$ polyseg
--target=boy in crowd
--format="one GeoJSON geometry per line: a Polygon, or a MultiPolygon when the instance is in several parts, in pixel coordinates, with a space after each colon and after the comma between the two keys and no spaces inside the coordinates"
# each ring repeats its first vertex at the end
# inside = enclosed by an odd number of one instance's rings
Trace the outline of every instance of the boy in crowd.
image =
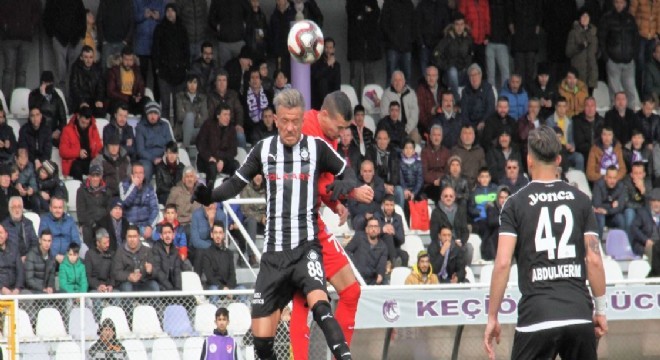
{"type": "Polygon", "coordinates": [[[59,273],[59,286],[61,291],[67,293],[82,293],[87,292],[88,288],[87,276],[84,264],[79,257],[80,245],[72,242],[69,246],[65,260],[60,264],[59,273]]]}
{"type": "Polygon", "coordinates": [[[211,336],[207,337],[204,342],[200,359],[238,360],[238,353],[236,347],[236,341],[228,334],[227,327],[229,323],[229,311],[225,308],[218,308],[215,314],[215,320],[216,328],[211,336]]]}

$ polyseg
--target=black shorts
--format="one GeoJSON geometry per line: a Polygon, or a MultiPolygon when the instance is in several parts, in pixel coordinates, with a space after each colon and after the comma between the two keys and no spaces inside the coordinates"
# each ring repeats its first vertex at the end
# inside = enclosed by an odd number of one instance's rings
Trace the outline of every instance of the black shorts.
{"type": "Polygon", "coordinates": [[[327,291],[321,248],[319,244],[315,242],[305,244],[295,249],[276,252],[265,252],[261,259],[260,270],[257,277],[252,302],[252,318],[260,318],[270,315],[277,310],[283,309],[292,299],[295,291],[301,291],[305,296],[315,290],[327,291]]]}
{"type": "Polygon", "coordinates": [[[540,359],[554,359],[559,355],[562,360],[597,360],[597,345],[593,323],[586,323],[543,330],[535,332],[515,332],[514,342],[511,357],[512,360],[517,359],[525,360],[540,359]]]}

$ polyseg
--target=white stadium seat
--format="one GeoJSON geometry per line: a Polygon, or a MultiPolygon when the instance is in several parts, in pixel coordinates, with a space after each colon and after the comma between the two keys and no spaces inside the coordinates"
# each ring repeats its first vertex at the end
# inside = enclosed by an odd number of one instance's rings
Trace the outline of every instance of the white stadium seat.
{"type": "Polygon", "coordinates": [[[244,163],[247,156],[247,153],[245,149],[241,147],[238,147],[237,150],[237,154],[235,158],[241,165],[244,163]]]}
{"type": "Polygon", "coordinates": [[[151,360],[179,360],[180,358],[178,349],[176,343],[172,339],[168,337],[155,339],[152,347],[151,360]]]}
{"type": "Polygon", "coordinates": [[[139,337],[159,337],[165,334],[162,329],[156,311],[152,306],[144,305],[139,305],[134,308],[133,313],[132,329],[134,334],[139,337]]]}
{"type": "MultiPolygon", "coordinates": [[[[62,100],[64,105],[66,115],[68,119],[72,113],[70,112],[69,111],[66,99],[62,90],[58,88],[55,88],[56,93],[57,93],[62,100]]],[[[78,110],[79,109],[74,109],[74,112],[77,112],[78,110]]]]}
{"type": "Polygon", "coordinates": [[[61,157],[58,149],[53,147],[51,155],[51,161],[55,162],[58,166],[58,172],[57,176],[60,178],[63,178],[62,169],[62,159],[61,157]]]}
{"type": "Polygon", "coordinates": [[[23,214],[24,217],[32,221],[34,230],[37,235],[39,236],[38,231],[40,224],[40,216],[36,213],[28,211],[25,211],[23,214]]]}
{"type": "MultiPolygon", "coordinates": [[[[84,324],[84,336],[86,340],[95,340],[97,337],[98,325],[95,320],[94,316],[90,308],[85,307],[82,313],[84,324]]],[[[81,311],[80,307],[74,307],[71,311],[68,323],[69,333],[75,341],[81,339],[83,335],[81,327],[81,311]]]]}
{"type": "Polygon", "coordinates": [[[144,93],[145,97],[147,97],[154,101],[155,98],[153,92],[150,88],[146,87],[144,93]]]}
{"type": "Polygon", "coordinates": [[[378,106],[365,95],[374,90],[379,100],[382,98],[384,90],[379,84],[367,84],[363,89],[361,96],[361,100],[362,100],[361,104],[364,106],[366,114],[380,114],[380,107],[378,106]]]}
{"type": "Polygon", "coordinates": [[[77,208],[76,202],[77,196],[77,191],[81,185],[81,181],[73,179],[68,179],[64,181],[68,194],[68,198],[67,207],[68,211],[72,212],[76,212],[77,208]]]}
{"type": "Polygon", "coordinates": [[[404,234],[408,234],[410,231],[409,225],[407,221],[406,220],[405,214],[402,208],[397,204],[395,204],[395,212],[401,216],[404,230],[404,234]]]}
{"type": "Polygon", "coordinates": [[[124,311],[122,308],[115,306],[107,306],[102,309],[101,319],[101,323],[104,319],[108,318],[112,320],[115,326],[116,334],[119,339],[131,338],[134,337],[129,327],[127,319],[124,311]]]}
{"type": "Polygon", "coordinates": [[[31,90],[27,88],[15,88],[12,93],[10,107],[10,111],[13,117],[18,118],[22,118],[27,119],[29,116],[29,108],[28,104],[29,94],[31,90]]]}
{"type": "Polygon", "coordinates": [[[10,114],[10,110],[7,104],[5,94],[0,89],[0,105],[4,111],[6,119],[7,118],[8,118],[10,114]]]}
{"type": "Polygon", "coordinates": [[[483,284],[491,285],[490,284],[494,267],[492,264],[486,264],[488,265],[484,265],[481,269],[479,282],[483,284]]]}
{"type": "Polygon", "coordinates": [[[482,240],[478,234],[471,233],[473,234],[470,234],[468,239],[468,243],[472,245],[473,249],[473,253],[472,264],[474,264],[478,263],[482,261],[481,246],[482,240]]]}
{"type": "Polygon", "coordinates": [[[96,125],[99,135],[100,139],[103,140],[103,132],[105,127],[109,124],[109,120],[108,120],[104,118],[98,118],[94,120],[96,121],[96,125]]]}
{"type": "Polygon", "coordinates": [[[67,341],[66,342],[62,342],[57,345],[56,352],[55,360],[69,360],[78,358],[82,358],[81,350],[77,342],[67,341]]]}
{"type": "Polygon", "coordinates": [[[375,134],[376,130],[376,123],[373,117],[372,116],[367,114],[364,119],[364,126],[370,130],[375,134]]]}
{"type": "Polygon", "coordinates": [[[407,267],[401,266],[402,267],[397,267],[393,268],[390,277],[390,285],[404,285],[405,283],[406,278],[410,275],[411,271],[411,269],[407,267]]]}
{"type": "Polygon", "coordinates": [[[597,107],[597,112],[602,116],[604,116],[605,112],[611,108],[611,102],[608,85],[604,81],[599,81],[596,87],[593,92],[593,95],[596,101],[597,107]]]}
{"type": "Polygon", "coordinates": [[[141,340],[131,339],[122,341],[122,345],[123,345],[127,353],[129,360],[148,360],[147,352],[143,343],[141,340]]]}
{"type": "Polygon", "coordinates": [[[21,125],[20,124],[17,120],[13,119],[9,119],[8,118],[7,123],[12,129],[17,142],[19,139],[19,134],[21,125]]]}
{"type": "Polygon", "coordinates": [[[37,338],[32,327],[29,316],[25,310],[19,308],[18,312],[17,321],[16,327],[18,340],[22,342],[27,341],[37,340],[37,338]]]}
{"type": "Polygon", "coordinates": [[[207,336],[213,333],[213,331],[216,327],[215,322],[215,313],[217,309],[215,305],[209,304],[201,304],[196,307],[195,313],[194,324],[194,328],[200,335],[207,336]]]}
{"type": "Polygon", "coordinates": [[[465,267],[466,274],[465,279],[470,283],[476,283],[476,281],[474,273],[472,269],[468,266],[465,267]]]}
{"type": "Polygon", "coordinates": [[[189,155],[186,149],[182,147],[179,147],[178,152],[178,156],[181,163],[185,166],[192,166],[191,160],[189,155]]]}
{"type": "MultiPolygon", "coordinates": [[[[184,341],[183,348],[183,360],[196,360],[200,359],[203,344],[205,339],[200,337],[189,337],[184,341]]],[[[232,315],[232,322],[233,320],[233,313],[232,315]]]]}
{"type": "Polygon", "coordinates": [[[622,271],[619,265],[615,260],[611,259],[603,259],[603,263],[605,271],[606,281],[608,283],[615,281],[619,281],[624,279],[622,271]]]}
{"type": "Polygon", "coordinates": [[[630,280],[645,279],[648,275],[651,269],[651,267],[647,260],[637,259],[631,261],[628,266],[628,279],[630,280]]]}
{"type": "Polygon", "coordinates": [[[57,309],[48,307],[40,310],[38,314],[36,328],[36,335],[40,338],[54,340],[69,340],[70,338],[67,333],[61,315],[57,309]]]}
{"type": "Polygon", "coordinates": [[[228,326],[228,331],[230,335],[235,336],[242,336],[250,329],[251,325],[251,316],[250,309],[243,303],[239,302],[235,302],[228,305],[227,308],[231,316],[231,320],[228,326]]]}
{"type": "Polygon", "coordinates": [[[407,266],[411,267],[417,264],[417,256],[420,250],[425,250],[425,248],[421,238],[416,235],[406,235],[404,243],[401,245],[401,249],[407,252],[409,256],[409,258],[407,266]]]}
{"type": "Polygon", "coordinates": [[[350,84],[341,84],[340,89],[340,91],[346,94],[349,99],[351,103],[351,107],[354,108],[357,104],[358,106],[359,102],[356,91],[355,90],[350,84]]]}

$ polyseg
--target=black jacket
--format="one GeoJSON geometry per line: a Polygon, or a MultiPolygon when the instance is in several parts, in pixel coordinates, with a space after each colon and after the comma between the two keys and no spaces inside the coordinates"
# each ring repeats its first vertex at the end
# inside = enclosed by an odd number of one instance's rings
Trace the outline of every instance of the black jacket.
{"type": "Polygon", "coordinates": [[[154,243],[151,250],[151,257],[153,261],[153,276],[158,283],[161,290],[165,291],[180,290],[182,289],[182,283],[181,274],[183,267],[183,263],[176,248],[172,243],[168,254],[165,245],[162,240],[154,243]]]}
{"type": "Polygon", "coordinates": [[[206,286],[215,285],[221,289],[226,286],[230,289],[236,288],[236,280],[235,267],[233,253],[225,247],[221,248],[214,244],[202,253],[202,271],[206,276],[206,286]]]}
{"type": "Polygon", "coordinates": [[[437,241],[440,230],[443,225],[449,225],[453,229],[454,239],[460,239],[465,244],[467,243],[469,236],[469,232],[467,226],[468,222],[467,217],[467,211],[465,205],[459,205],[455,215],[453,224],[449,222],[447,215],[436,205],[431,214],[430,225],[430,235],[432,242],[437,241]]]}
{"type": "MultiPolygon", "coordinates": [[[[225,0],[212,0],[210,7],[208,19],[209,26],[217,36],[218,41],[223,42],[235,42],[244,40],[245,30],[245,19],[249,10],[248,5],[249,1],[225,0]]],[[[229,59],[220,59],[224,62],[229,59]]]]}
{"type": "Polygon", "coordinates": [[[115,233],[113,224],[113,220],[108,210],[108,214],[104,217],[98,222],[98,226],[102,227],[108,231],[110,238],[110,246],[109,251],[114,252],[116,251],[118,247],[122,246],[125,242],[127,230],[129,223],[124,215],[121,219],[121,235],[119,239],[115,233]]]}
{"type": "MultiPolygon", "coordinates": [[[[543,0],[507,0],[507,20],[508,24],[513,24],[515,32],[512,36],[512,51],[521,53],[528,52],[535,52],[539,50],[539,36],[536,32],[536,27],[541,26],[543,14],[543,0]]],[[[490,20],[493,21],[493,15],[490,20]]]]}
{"type": "Polygon", "coordinates": [[[152,268],[152,274],[146,273],[145,263],[149,262],[153,264],[153,260],[151,254],[151,249],[141,244],[135,253],[129,251],[125,243],[123,246],[118,249],[113,258],[113,264],[112,271],[116,281],[119,283],[128,281],[128,276],[138,268],[142,276],[140,280],[140,283],[155,279],[155,274],[157,269],[154,265],[152,268]]]}
{"type": "Polygon", "coordinates": [[[55,258],[47,252],[47,257],[45,260],[40,251],[37,245],[27,253],[25,264],[25,271],[26,281],[25,288],[29,290],[39,292],[48,287],[55,289],[56,265],[55,258]]]}
{"type": "Polygon", "coordinates": [[[269,33],[271,37],[269,43],[269,56],[272,58],[285,57],[289,57],[287,41],[291,21],[295,21],[296,12],[293,3],[289,1],[288,8],[282,13],[275,7],[270,18],[270,29],[269,33]]]}
{"type": "Polygon", "coordinates": [[[512,144],[516,142],[517,134],[517,121],[507,114],[503,118],[496,112],[495,112],[485,120],[485,124],[481,138],[480,144],[486,153],[497,144],[499,136],[506,130],[511,136],[511,142],[512,144]]]}
{"type": "Polygon", "coordinates": [[[441,271],[445,256],[440,253],[441,245],[439,239],[433,239],[429,245],[428,250],[429,255],[432,268],[435,273],[438,274],[438,278],[441,283],[449,283],[453,274],[456,274],[459,283],[465,282],[466,271],[465,268],[466,266],[465,251],[463,247],[458,247],[452,238],[452,243],[450,247],[446,270],[448,275],[446,279],[443,279],[439,274],[441,271]]]}
{"type": "Polygon", "coordinates": [[[98,63],[94,63],[89,69],[85,67],[83,61],[79,59],[74,62],[70,73],[69,92],[72,108],[78,109],[81,103],[87,103],[90,107],[94,107],[94,103],[98,101],[105,102],[105,85],[102,66],[98,63]]]}
{"type": "MultiPolygon", "coordinates": [[[[97,37],[99,45],[105,42],[112,43],[126,42],[128,44],[132,44],[135,27],[133,0],[101,0],[97,12],[97,37]]],[[[165,13],[160,16],[164,17],[165,13]]]]}
{"type": "Polygon", "coordinates": [[[45,5],[43,23],[47,36],[56,38],[63,46],[71,45],[75,46],[85,37],[86,29],[86,11],[82,0],[47,0],[45,5]]]}
{"type": "Polygon", "coordinates": [[[635,19],[629,12],[627,6],[620,14],[613,10],[604,15],[598,27],[598,41],[601,53],[605,60],[611,60],[615,63],[628,63],[636,59],[639,49],[639,35],[637,25],[635,19]]]}
{"type": "Polygon", "coordinates": [[[267,59],[268,43],[270,40],[270,32],[266,16],[265,15],[261,8],[256,13],[249,8],[245,21],[246,44],[259,59],[267,59]]]}
{"type": "Polygon", "coordinates": [[[11,186],[9,188],[5,189],[0,188],[0,221],[4,221],[5,219],[9,217],[9,205],[8,205],[10,198],[16,196],[21,196],[18,192],[15,187],[11,186]]]}
{"type": "MultiPolygon", "coordinates": [[[[507,160],[504,156],[501,146],[498,144],[497,146],[493,147],[488,151],[486,153],[486,161],[488,165],[491,177],[494,180],[502,178],[505,176],[505,168],[507,160]]],[[[516,145],[512,144],[511,148],[511,152],[508,159],[517,160],[521,168],[522,173],[522,156],[520,151],[516,145]]]]}
{"type": "Polygon", "coordinates": [[[346,149],[343,144],[340,143],[338,146],[337,151],[344,159],[348,159],[347,165],[355,172],[356,177],[358,177],[360,172],[360,168],[363,157],[358,146],[352,141],[346,149]]]}
{"type": "Polygon", "coordinates": [[[330,67],[327,62],[327,57],[324,55],[317,61],[311,65],[311,87],[312,94],[311,105],[313,109],[320,109],[326,95],[334,91],[340,90],[341,82],[341,67],[339,62],[336,60],[332,67],[330,67]]]}
{"type": "Polygon", "coordinates": [[[6,121],[0,125],[0,141],[5,142],[3,141],[9,140],[10,144],[10,148],[3,147],[0,151],[0,162],[7,162],[12,160],[17,151],[17,141],[12,127],[8,125],[6,121]]]}
{"type": "MultiPolygon", "coordinates": [[[[374,133],[369,128],[365,127],[363,129],[363,139],[366,153],[366,149],[370,147],[374,142],[374,133]]],[[[357,126],[352,124],[351,126],[350,124],[350,130],[351,128],[353,138],[353,142],[359,147],[359,137],[358,130],[357,126]]]]}
{"type": "Polygon", "coordinates": [[[400,119],[397,121],[392,120],[390,116],[388,115],[382,118],[378,124],[376,131],[377,134],[380,130],[386,130],[389,135],[390,139],[390,146],[396,149],[402,149],[405,141],[408,136],[405,129],[405,123],[400,119]]]}
{"type": "Polygon", "coordinates": [[[495,97],[491,85],[484,79],[483,79],[480,87],[476,89],[469,85],[464,88],[461,95],[460,105],[464,116],[469,123],[475,126],[480,122],[483,122],[490,115],[495,112],[495,97]]]}
{"type": "Polygon", "coordinates": [[[35,0],[28,0],[26,1],[4,1],[0,2],[0,39],[7,40],[21,40],[30,42],[38,29],[40,20],[41,1],[35,0]]]}
{"type": "Polygon", "coordinates": [[[152,58],[159,77],[171,85],[177,85],[185,81],[186,72],[189,68],[190,48],[187,33],[185,28],[179,19],[175,23],[165,20],[156,27],[154,34],[154,39],[152,47],[152,58]]]}
{"type": "Polygon", "coordinates": [[[5,287],[9,289],[13,289],[17,288],[20,289],[24,288],[25,277],[24,266],[17,248],[14,244],[7,242],[4,250],[0,249],[0,288],[5,287]]]}
{"type": "Polygon", "coordinates": [[[379,29],[379,23],[380,9],[377,0],[352,0],[346,2],[346,11],[348,19],[347,33],[349,34],[347,48],[347,59],[350,61],[376,61],[382,58],[381,37],[379,29]]]}
{"type": "Polygon", "coordinates": [[[105,182],[107,191],[110,197],[118,197],[120,192],[119,189],[119,184],[129,176],[130,166],[130,160],[126,155],[124,149],[120,148],[120,154],[116,160],[110,156],[106,148],[104,148],[103,152],[100,154],[93,160],[92,164],[97,164],[101,166],[103,170],[103,181],[105,182]]]}
{"type": "Polygon", "coordinates": [[[380,274],[385,282],[385,274],[386,262],[388,255],[388,251],[386,246],[380,238],[376,245],[372,248],[364,231],[357,231],[353,238],[345,248],[345,250],[349,255],[355,266],[368,285],[376,285],[377,276],[380,274]]]}
{"type": "Polygon", "coordinates": [[[655,222],[648,206],[646,206],[637,210],[635,218],[631,227],[631,243],[633,252],[637,255],[644,255],[646,240],[650,239],[655,241],[655,247],[659,246],[660,227],[657,226],[655,222]]]}
{"type": "Polygon", "coordinates": [[[418,3],[415,12],[415,20],[417,27],[417,45],[424,46],[429,49],[434,49],[443,36],[443,30],[450,24],[451,18],[451,9],[449,8],[447,0],[423,0],[418,3]]]}
{"type": "MultiPolygon", "coordinates": [[[[417,27],[415,23],[414,6],[411,0],[385,0],[382,8],[380,22],[380,28],[384,41],[385,49],[395,50],[399,52],[408,52],[412,51],[412,47],[416,37],[416,31],[417,27]]],[[[375,29],[369,29],[365,31],[378,31],[375,29]]]]}
{"type": "Polygon", "coordinates": [[[597,113],[593,123],[586,120],[584,113],[580,113],[572,118],[573,128],[573,140],[577,151],[583,155],[584,159],[588,159],[588,157],[591,147],[596,139],[600,139],[600,131],[604,123],[604,118],[597,113]]]}
{"type": "Polygon", "coordinates": [[[43,95],[41,93],[39,87],[30,92],[28,100],[28,104],[29,108],[37,107],[40,108],[42,115],[42,127],[44,124],[54,131],[58,130],[62,131],[67,124],[66,109],[63,100],[56,91],[52,92],[50,101],[43,95]]]}
{"type": "Polygon", "coordinates": [[[76,198],[78,223],[81,225],[93,227],[108,213],[107,208],[110,202],[111,195],[104,184],[95,190],[93,190],[89,185],[89,179],[86,184],[82,184],[78,189],[76,198]]]}
{"type": "MultiPolygon", "coordinates": [[[[365,214],[369,213],[373,215],[381,209],[381,203],[385,194],[384,181],[379,177],[375,175],[370,185],[374,192],[373,200],[368,204],[361,203],[353,199],[348,199],[348,207],[350,215],[352,218],[352,226],[356,231],[365,229],[366,221],[365,214]]],[[[361,182],[364,183],[364,180],[359,176],[361,182]]]]}
{"type": "Polygon", "coordinates": [[[389,145],[387,150],[389,153],[387,164],[379,164],[377,147],[375,144],[366,150],[366,154],[365,158],[370,160],[374,163],[376,175],[382,179],[385,184],[394,185],[399,185],[400,181],[400,157],[398,153],[391,144],[389,145]]]}
{"type": "Polygon", "coordinates": [[[565,54],[565,49],[569,33],[572,28],[573,23],[577,17],[577,7],[576,0],[545,0],[543,8],[543,27],[549,36],[547,36],[546,45],[548,60],[550,62],[566,62],[567,58],[565,54]]]}
{"type": "Polygon", "coordinates": [[[13,242],[17,245],[21,256],[26,256],[31,248],[38,246],[38,239],[32,221],[23,216],[20,222],[14,222],[9,215],[2,223],[3,228],[7,231],[7,241],[13,242]],[[23,233],[23,241],[19,240],[19,231],[23,233]]]}
{"type": "MultiPolygon", "coordinates": [[[[641,122],[635,114],[630,108],[626,108],[624,117],[621,117],[617,109],[613,108],[606,112],[604,122],[604,126],[607,126],[613,129],[615,139],[619,141],[624,146],[630,141],[632,134],[632,130],[635,129],[643,131],[641,122]]],[[[599,140],[600,136],[598,136],[599,140]]]]}
{"type": "Polygon", "coordinates": [[[157,165],[155,170],[156,182],[156,191],[158,198],[160,204],[164,205],[169,195],[170,191],[178,182],[182,180],[183,175],[183,171],[185,167],[181,162],[178,162],[176,166],[176,170],[174,174],[171,173],[169,167],[165,163],[167,161],[163,161],[157,165]]]}
{"type": "Polygon", "coordinates": [[[510,33],[508,27],[508,21],[507,4],[508,0],[489,0],[490,14],[490,20],[491,24],[490,33],[488,37],[489,41],[501,44],[508,44],[509,37],[510,33]]]}
{"type": "Polygon", "coordinates": [[[87,252],[84,261],[87,277],[88,285],[90,290],[96,290],[101,285],[106,285],[115,286],[114,275],[112,269],[114,253],[113,249],[105,252],[100,252],[98,248],[94,247],[87,252]]]}
{"type": "Polygon", "coordinates": [[[134,158],[136,155],[136,148],[135,129],[127,123],[122,128],[117,124],[116,120],[113,115],[108,125],[104,127],[102,137],[103,142],[105,145],[112,135],[117,136],[120,140],[120,145],[125,151],[129,158],[134,158]],[[131,146],[128,146],[128,139],[132,140],[131,146]]]}

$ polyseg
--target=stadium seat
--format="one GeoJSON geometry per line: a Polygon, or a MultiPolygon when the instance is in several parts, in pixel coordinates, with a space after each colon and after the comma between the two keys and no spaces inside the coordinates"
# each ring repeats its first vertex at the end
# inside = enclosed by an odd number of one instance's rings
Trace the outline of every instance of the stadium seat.
{"type": "Polygon", "coordinates": [[[62,160],[58,149],[54,147],[53,147],[51,155],[51,161],[55,162],[58,166],[58,177],[63,178],[62,169],[62,160]]]}
{"type": "Polygon", "coordinates": [[[215,313],[217,309],[215,305],[209,304],[201,304],[196,307],[195,311],[194,328],[200,335],[207,336],[213,333],[213,331],[216,327],[215,322],[215,313]]]}
{"type": "Polygon", "coordinates": [[[363,89],[361,96],[361,100],[362,100],[361,104],[364,106],[366,114],[380,114],[380,107],[375,105],[373,101],[368,98],[366,94],[374,90],[378,98],[378,99],[382,99],[383,94],[384,90],[379,84],[367,84],[363,89]]]}
{"type": "Polygon", "coordinates": [[[185,166],[192,166],[192,163],[189,155],[186,149],[182,147],[179,147],[178,150],[178,156],[181,163],[185,166]]]}
{"type": "Polygon", "coordinates": [[[340,89],[340,91],[346,94],[349,99],[351,103],[351,107],[354,108],[357,104],[358,106],[359,102],[356,91],[355,90],[352,85],[348,84],[341,84],[340,89]]]}
{"type": "Polygon", "coordinates": [[[567,180],[570,184],[574,184],[578,189],[584,193],[590,198],[592,197],[592,194],[584,172],[577,170],[573,169],[567,171],[565,175],[567,180]]]}
{"type": "Polygon", "coordinates": [[[132,325],[133,333],[137,336],[142,338],[159,337],[165,335],[161,327],[156,310],[152,306],[144,305],[139,305],[134,308],[132,325]]]}
{"type": "Polygon", "coordinates": [[[603,263],[605,272],[605,279],[607,284],[613,281],[619,281],[624,279],[622,271],[619,265],[615,260],[611,259],[603,259],[603,263]]]}
{"type": "Polygon", "coordinates": [[[186,310],[182,305],[170,305],[166,307],[164,313],[163,328],[168,335],[172,337],[184,337],[196,335],[194,331],[186,310]]]}
{"type": "Polygon", "coordinates": [[[406,235],[404,243],[401,245],[401,249],[407,252],[409,256],[408,267],[411,267],[417,264],[417,256],[420,250],[425,250],[425,248],[421,238],[416,235],[406,235]]]}
{"type": "Polygon", "coordinates": [[[17,120],[13,119],[9,119],[8,118],[7,123],[12,129],[17,142],[19,138],[20,126],[21,128],[21,126],[19,122],[17,120]]]}
{"type": "Polygon", "coordinates": [[[54,340],[71,340],[67,333],[61,316],[58,310],[54,308],[48,307],[40,310],[38,314],[36,326],[36,335],[43,340],[45,339],[54,340]]]}
{"type": "Polygon", "coordinates": [[[77,192],[81,185],[81,181],[73,179],[68,179],[64,181],[68,193],[67,210],[70,212],[76,212],[77,204],[76,206],[77,192]]]}
{"type": "Polygon", "coordinates": [[[5,113],[5,117],[8,118],[10,114],[10,111],[8,106],[7,105],[6,98],[1,89],[0,92],[0,105],[2,109],[3,109],[5,113]]]}
{"type": "Polygon", "coordinates": [[[466,274],[465,278],[467,282],[472,283],[476,283],[476,281],[474,273],[472,269],[468,266],[465,267],[466,274]]]}
{"type": "Polygon", "coordinates": [[[155,98],[153,92],[150,88],[146,87],[145,86],[144,96],[150,98],[152,100],[156,99],[155,98]]]}
{"type": "Polygon", "coordinates": [[[200,337],[189,337],[184,341],[183,348],[183,360],[199,360],[200,358],[205,339],[200,337]]]}
{"type": "Polygon", "coordinates": [[[492,86],[492,90],[494,95],[494,99],[497,100],[498,98],[498,92],[497,88],[493,85],[492,86]]]}
{"type": "Polygon", "coordinates": [[[470,244],[473,246],[473,253],[472,264],[476,264],[481,262],[482,261],[481,246],[482,240],[478,234],[473,233],[469,235],[468,242],[470,244]]]}
{"type": "Polygon", "coordinates": [[[134,336],[131,331],[129,327],[127,319],[125,313],[123,309],[117,306],[107,306],[102,309],[101,319],[101,323],[105,318],[110,318],[113,322],[115,324],[116,334],[119,339],[133,338],[134,336]]]}
{"type": "Polygon", "coordinates": [[[154,360],[179,360],[180,358],[178,349],[176,343],[172,339],[168,337],[155,339],[152,346],[151,359],[154,360]]]}
{"type": "Polygon", "coordinates": [[[611,108],[611,102],[608,85],[604,81],[599,81],[596,88],[594,89],[593,94],[597,104],[597,112],[602,116],[604,116],[605,112],[611,108]]]}
{"type": "Polygon", "coordinates": [[[404,285],[405,283],[406,278],[411,274],[411,270],[409,267],[399,266],[401,267],[397,267],[393,268],[390,277],[390,285],[404,285]]]}
{"type": "Polygon", "coordinates": [[[200,291],[204,290],[199,276],[196,272],[192,271],[186,271],[181,273],[182,275],[182,291],[200,291]]]}
{"type": "Polygon", "coordinates": [[[38,360],[49,359],[49,351],[48,347],[45,343],[41,342],[35,343],[20,343],[20,355],[21,353],[20,360],[38,360]]]}
{"type": "Polygon", "coordinates": [[[627,277],[630,280],[646,279],[651,269],[651,267],[647,260],[637,259],[631,261],[628,266],[628,270],[627,277]]]}
{"type": "Polygon", "coordinates": [[[98,132],[101,139],[102,141],[103,139],[103,132],[105,127],[109,124],[109,120],[108,120],[104,118],[99,118],[95,119],[98,132]]]}
{"type": "Polygon", "coordinates": [[[606,253],[614,259],[617,260],[628,260],[638,258],[632,251],[628,237],[624,230],[616,229],[610,229],[607,236],[606,241],[606,253]]]}
{"type": "MultiPolygon", "coordinates": [[[[74,340],[80,340],[83,335],[81,327],[81,311],[80,307],[73,307],[69,316],[68,326],[69,333],[74,340]]],[[[94,316],[90,308],[85,307],[82,314],[84,318],[84,335],[86,340],[95,340],[97,337],[98,325],[95,320],[94,316]]]]}
{"type": "Polygon", "coordinates": [[[364,126],[373,132],[375,136],[376,128],[376,123],[374,119],[371,115],[365,115],[364,124],[364,126]]]}
{"type": "Polygon", "coordinates": [[[17,322],[16,326],[17,336],[18,340],[22,342],[29,341],[37,340],[38,339],[35,334],[30,320],[29,316],[25,310],[19,308],[17,315],[17,322]]]}
{"type": "MultiPolygon", "coordinates": [[[[64,105],[66,115],[68,119],[72,113],[73,114],[71,111],[70,113],[68,107],[67,103],[66,98],[62,90],[58,88],[55,88],[56,93],[57,93],[62,100],[64,105]]],[[[78,110],[79,109],[74,109],[74,112],[77,112],[78,110]]]]}
{"type": "Polygon", "coordinates": [[[340,219],[339,215],[335,214],[330,208],[324,206],[321,210],[321,216],[329,232],[333,234],[338,238],[345,234],[351,234],[354,232],[348,227],[348,223],[346,221],[343,225],[339,225],[340,219]]]}
{"type": "Polygon", "coordinates": [[[147,352],[143,343],[141,340],[132,339],[128,340],[121,341],[127,353],[129,360],[148,360],[147,352]]]}
{"type": "Polygon", "coordinates": [[[22,118],[27,119],[29,116],[29,108],[28,104],[29,94],[31,90],[27,88],[15,88],[12,93],[10,107],[10,112],[14,118],[22,118]]]}
{"type": "Polygon", "coordinates": [[[404,234],[408,234],[410,231],[409,224],[407,220],[406,222],[406,217],[404,212],[402,208],[397,204],[395,204],[395,213],[399,214],[401,216],[404,230],[404,234]]]}
{"type": "Polygon", "coordinates": [[[247,156],[247,153],[245,149],[241,147],[238,147],[237,150],[237,154],[235,158],[241,165],[244,163],[247,156]]]}
{"type": "Polygon", "coordinates": [[[479,282],[483,284],[490,285],[493,271],[494,267],[492,264],[486,264],[488,265],[484,265],[481,269],[479,282]]]}
{"type": "Polygon", "coordinates": [[[38,235],[38,231],[40,224],[40,216],[36,213],[28,211],[24,211],[23,216],[28,219],[32,221],[34,230],[36,235],[38,235]]]}
{"type": "Polygon", "coordinates": [[[57,345],[56,351],[55,360],[69,360],[75,358],[79,358],[84,357],[78,344],[74,342],[70,341],[65,341],[67,342],[62,342],[57,345]]]}
{"type": "Polygon", "coordinates": [[[251,316],[250,309],[243,303],[239,302],[235,302],[228,305],[227,308],[230,314],[231,321],[228,326],[228,331],[230,335],[235,336],[242,336],[250,329],[251,325],[251,316]]]}

